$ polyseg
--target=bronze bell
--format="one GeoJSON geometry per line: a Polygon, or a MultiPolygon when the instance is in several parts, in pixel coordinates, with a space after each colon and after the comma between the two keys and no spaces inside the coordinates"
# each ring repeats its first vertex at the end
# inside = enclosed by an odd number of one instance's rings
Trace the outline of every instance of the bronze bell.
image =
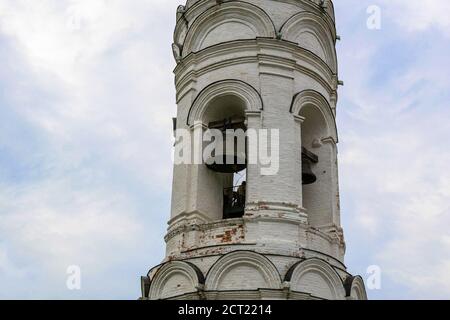
{"type": "Polygon", "coordinates": [[[240,117],[231,117],[226,119],[209,123],[209,129],[219,129],[223,135],[223,150],[217,150],[211,155],[212,157],[206,160],[206,166],[211,170],[220,173],[236,173],[246,169],[247,165],[246,156],[246,150],[239,150],[235,144],[233,149],[229,151],[226,147],[227,130],[231,129],[235,130],[239,129],[246,130],[245,123],[245,119],[240,117]]]}
{"type": "Polygon", "coordinates": [[[307,185],[315,183],[317,179],[316,175],[313,173],[312,168],[312,164],[314,164],[318,163],[318,156],[306,149],[307,148],[302,147],[302,183],[303,185],[307,185]]]}

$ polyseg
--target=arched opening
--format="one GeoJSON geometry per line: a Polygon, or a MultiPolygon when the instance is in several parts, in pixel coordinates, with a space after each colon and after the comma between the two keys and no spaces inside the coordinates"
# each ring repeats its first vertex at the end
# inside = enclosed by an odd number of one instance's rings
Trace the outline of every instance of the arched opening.
{"type": "Polygon", "coordinates": [[[243,216],[245,212],[246,194],[246,170],[247,166],[246,153],[246,138],[245,134],[247,127],[245,113],[246,108],[245,101],[239,97],[231,94],[226,94],[212,99],[208,105],[203,116],[203,122],[207,127],[206,135],[209,135],[208,142],[204,147],[205,163],[210,175],[217,185],[209,190],[213,192],[210,196],[222,202],[222,211],[221,215],[223,219],[238,218],[243,216]]]}
{"type": "Polygon", "coordinates": [[[212,99],[208,105],[207,109],[204,113],[203,118],[204,123],[208,123],[220,121],[227,118],[236,117],[245,118],[245,103],[242,98],[232,94],[226,94],[212,99]]]}
{"type": "Polygon", "coordinates": [[[325,118],[319,108],[311,104],[302,106],[300,116],[304,118],[301,131],[302,133],[301,139],[302,143],[302,169],[303,183],[302,192],[303,206],[307,212],[309,221],[312,226],[319,227],[328,223],[328,219],[332,214],[330,206],[330,185],[331,169],[329,165],[331,155],[328,149],[324,147],[322,141],[327,135],[328,131],[325,118]]]}

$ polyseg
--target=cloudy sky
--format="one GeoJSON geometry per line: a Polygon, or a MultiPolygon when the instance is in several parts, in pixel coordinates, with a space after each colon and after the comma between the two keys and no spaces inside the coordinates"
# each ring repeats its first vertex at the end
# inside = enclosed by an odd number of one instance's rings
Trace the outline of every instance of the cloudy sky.
{"type": "MultiPolygon", "coordinates": [[[[164,257],[164,235],[170,207],[171,169],[171,118],[176,111],[172,72],[174,64],[170,47],[178,0],[0,0],[0,298],[83,298],[136,299],[140,293],[139,277],[164,257]],[[66,288],[67,266],[80,265],[82,272],[82,290],[71,291],[66,288]]],[[[340,77],[346,84],[340,90],[338,117],[340,132],[340,169],[343,219],[348,249],[346,262],[350,271],[365,276],[369,265],[378,265],[382,271],[382,289],[369,291],[370,298],[450,298],[450,92],[450,15],[450,2],[438,0],[335,0],[339,33],[343,39],[338,44],[340,77]],[[367,7],[377,5],[381,10],[381,30],[367,28],[367,7]]]]}

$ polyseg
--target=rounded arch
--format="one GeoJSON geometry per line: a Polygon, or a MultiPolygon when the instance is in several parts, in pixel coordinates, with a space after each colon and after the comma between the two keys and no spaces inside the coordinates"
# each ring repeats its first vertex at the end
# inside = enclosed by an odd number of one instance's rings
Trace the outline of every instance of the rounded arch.
{"type": "Polygon", "coordinates": [[[291,290],[299,292],[304,292],[320,298],[332,300],[340,300],[345,299],[345,290],[341,279],[336,271],[325,261],[317,258],[311,258],[299,262],[290,268],[286,275],[285,280],[286,282],[290,282],[290,286],[291,290]]]}
{"type": "Polygon", "coordinates": [[[361,276],[348,276],[345,281],[344,285],[346,292],[346,297],[347,297],[354,300],[368,300],[364,282],[361,276]]]}
{"type": "Polygon", "coordinates": [[[259,111],[263,109],[263,103],[262,98],[257,90],[247,83],[240,80],[230,79],[216,82],[209,85],[200,92],[195,99],[189,111],[187,119],[187,125],[190,126],[196,122],[202,120],[205,113],[212,100],[225,96],[235,96],[242,100],[245,106],[245,111],[259,111]]]}
{"type": "Polygon", "coordinates": [[[276,30],[273,22],[267,13],[259,7],[249,3],[238,1],[233,1],[214,6],[207,10],[197,17],[189,28],[184,39],[183,50],[182,56],[184,57],[192,52],[196,52],[213,45],[233,40],[250,39],[254,39],[258,37],[275,37],[276,30]]]}
{"type": "Polygon", "coordinates": [[[301,12],[294,15],[285,22],[281,29],[282,39],[297,43],[299,46],[313,53],[327,63],[331,69],[335,72],[337,71],[337,61],[336,52],[334,44],[333,33],[329,28],[329,26],[325,20],[317,14],[309,12],[301,12]]]}
{"type": "Polygon", "coordinates": [[[182,261],[172,261],[163,265],[156,273],[151,281],[149,295],[150,300],[164,299],[177,296],[182,294],[196,292],[198,286],[204,284],[205,280],[201,271],[194,265],[190,263],[182,261]]]}
{"type": "Polygon", "coordinates": [[[235,251],[224,256],[217,261],[209,270],[206,278],[205,289],[210,291],[225,290],[246,290],[269,289],[281,289],[281,278],[277,269],[273,263],[263,255],[250,251],[235,251]]]}
{"type": "Polygon", "coordinates": [[[303,108],[310,106],[317,108],[322,115],[327,127],[327,132],[328,136],[332,138],[337,144],[338,140],[338,134],[337,127],[334,114],[332,109],[329,103],[325,97],[320,93],[314,90],[305,90],[294,95],[290,108],[290,112],[296,115],[301,115],[303,108]]]}

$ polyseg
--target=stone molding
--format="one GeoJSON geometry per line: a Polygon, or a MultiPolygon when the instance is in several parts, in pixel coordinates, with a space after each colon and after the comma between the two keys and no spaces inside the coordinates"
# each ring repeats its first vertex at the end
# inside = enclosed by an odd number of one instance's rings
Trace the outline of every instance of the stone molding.
{"type": "Polygon", "coordinates": [[[246,107],[246,111],[251,111],[256,112],[263,109],[263,101],[258,91],[249,84],[243,81],[235,79],[228,79],[224,80],[218,81],[209,85],[200,92],[195,99],[189,111],[187,118],[187,126],[190,126],[197,122],[202,122],[204,113],[206,110],[210,102],[215,98],[227,95],[233,95],[242,99],[246,107]]]}
{"type": "Polygon", "coordinates": [[[364,281],[361,276],[348,276],[345,281],[344,285],[346,292],[346,296],[348,300],[366,300],[368,299],[365,287],[364,281]]]}
{"type": "MultiPolygon", "coordinates": [[[[304,283],[304,275],[313,274],[316,276],[321,277],[323,281],[327,284],[330,290],[331,297],[328,297],[333,300],[341,300],[345,299],[346,294],[344,289],[342,280],[336,271],[326,262],[320,259],[312,258],[300,262],[291,267],[284,280],[290,283],[292,288],[306,286],[310,285],[308,283],[304,283]]],[[[314,288],[310,288],[313,290],[307,292],[313,292],[314,288]]]]}
{"type": "MultiPolygon", "coordinates": [[[[150,286],[147,297],[145,293],[142,298],[151,300],[162,299],[205,299],[209,300],[226,299],[247,299],[254,300],[275,298],[280,299],[325,299],[327,295],[338,300],[348,299],[350,300],[367,298],[361,277],[344,276],[345,282],[335,269],[327,262],[318,258],[304,258],[293,264],[282,278],[277,268],[270,259],[264,255],[253,251],[236,250],[222,256],[211,265],[205,275],[200,270],[194,263],[183,261],[169,261],[156,268],[149,277],[150,281],[146,279],[145,284],[150,286]],[[237,289],[221,290],[221,281],[224,277],[235,276],[241,276],[235,272],[241,266],[252,268],[261,275],[264,282],[251,289],[237,289]],[[327,292],[314,292],[310,287],[312,283],[305,282],[305,275],[319,276],[328,286],[327,292]],[[163,284],[170,283],[171,277],[181,275],[184,282],[174,287],[164,289],[163,284]],[[183,288],[184,292],[177,290],[178,286],[183,288]],[[168,292],[172,294],[167,296],[168,292]]],[[[235,279],[238,285],[240,279],[235,279]]]]}
{"type": "Polygon", "coordinates": [[[154,276],[151,280],[149,294],[149,298],[153,300],[172,297],[178,294],[183,294],[187,291],[188,292],[196,291],[197,288],[205,283],[204,277],[201,271],[193,264],[183,261],[170,261],[159,268],[154,276]],[[179,285],[181,293],[174,289],[174,291],[169,294],[165,292],[166,287],[169,280],[173,279],[174,275],[176,275],[183,280],[179,285]]]}
{"type": "MultiPolygon", "coordinates": [[[[177,18],[177,25],[174,39],[179,39],[179,35],[181,32],[177,29],[181,29],[184,24],[186,26],[205,11],[213,7],[218,5],[217,0],[188,0],[185,6],[179,6],[183,9],[178,11],[177,18]]],[[[305,10],[316,13],[318,15],[323,17],[331,29],[335,31],[335,22],[334,7],[331,0],[325,0],[327,4],[325,11],[320,4],[322,0],[277,0],[280,2],[295,5],[299,11],[305,10]]],[[[240,2],[252,3],[252,1],[241,0],[240,2]]],[[[221,0],[224,2],[232,2],[236,0],[221,0]]]]}
{"type": "Polygon", "coordinates": [[[325,55],[325,60],[335,74],[337,71],[337,63],[335,46],[336,36],[333,28],[330,28],[326,21],[319,15],[309,12],[299,12],[286,21],[281,30],[282,39],[295,43],[301,48],[303,43],[299,43],[295,40],[304,32],[308,32],[314,36],[319,42],[322,50],[325,55]]]}
{"type": "Polygon", "coordinates": [[[236,40],[215,45],[204,49],[196,53],[192,53],[183,59],[177,66],[174,71],[176,76],[177,100],[178,102],[188,93],[192,90],[196,90],[196,83],[198,78],[204,75],[223,68],[235,65],[254,63],[257,65],[271,64],[280,66],[284,69],[299,72],[308,76],[322,85],[327,91],[332,96],[336,95],[337,85],[337,76],[327,63],[314,53],[306,49],[298,47],[295,43],[273,39],[261,38],[246,40],[236,40]],[[269,50],[273,53],[261,53],[269,50]],[[273,50],[280,51],[274,55],[273,50]],[[286,55],[290,55],[289,59],[286,55]]]}
{"type": "Polygon", "coordinates": [[[265,37],[275,37],[276,33],[273,22],[267,13],[256,5],[241,1],[234,1],[224,3],[219,6],[215,6],[208,9],[197,17],[188,28],[184,42],[177,38],[175,43],[181,46],[182,50],[181,56],[184,57],[190,53],[199,51],[203,48],[203,44],[210,34],[213,29],[223,24],[224,18],[227,18],[227,22],[238,23],[253,31],[254,36],[250,38],[265,37]]]}
{"type": "Polygon", "coordinates": [[[317,108],[321,113],[326,122],[328,133],[328,137],[322,137],[327,138],[331,137],[334,141],[335,144],[338,143],[338,135],[335,116],[333,110],[330,105],[326,98],[320,93],[314,90],[305,90],[294,95],[291,106],[289,111],[294,115],[299,115],[303,107],[311,105],[317,108]]]}
{"type": "Polygon", "coordinates": [[[221,257],[209,270],[206,277],[205,290],[212,291],[221,290],[220,284],[223,277],[234,268],[243,265],[254,269],[254,272],[259,272],[264,276],[265,284],[264,289],[281,289],[281,278],[276,267],[274,266],[272,262],[262,255],[251,251],[235,251],[221,257]]]}

